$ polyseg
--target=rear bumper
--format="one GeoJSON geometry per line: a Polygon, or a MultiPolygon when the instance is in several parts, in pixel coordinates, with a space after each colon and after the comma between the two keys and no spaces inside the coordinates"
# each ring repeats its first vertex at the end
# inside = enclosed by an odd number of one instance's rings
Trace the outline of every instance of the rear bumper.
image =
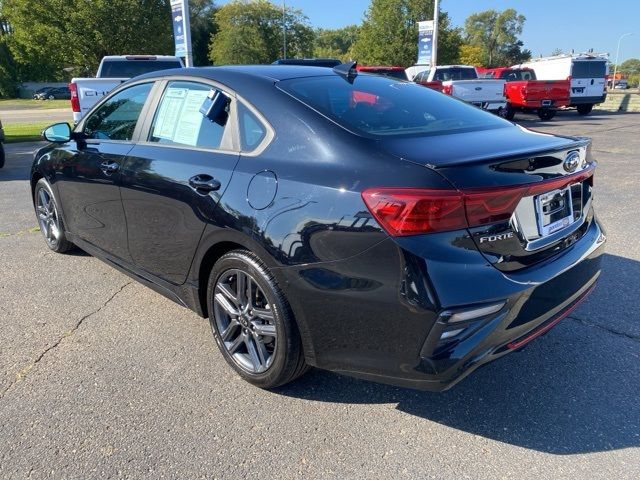
{"type": "Polygon", "coordinates": [[[606,99],[606,93],[601,96],[585,97],[571,97],[571,101],[570,106],[574,107],[580,105],[586,105],[590,104],[593,105],[603,103],[606,99]]]}
{"type": "MultiPolygon", "coordinates": [[[[303,338],[307,359],[312,365],[356,377],[394,385],[432,391],[446,390],[481,366],[523,346],[546,332],[577,307],[593,288],[600,274],[601,255],[604,251],[605,236],[595,220],[581,239],[561,254],[521,271],[504,273],[485,263],[477,252],[456,252],[465,257],[449,258],[450,239],[438,239],[419,253],[414,247],[425,242],[405,237],[414,244],[401,244],[395,255],[400,261],[394,265],[388,243],[384,242],[363,255],[325,266],[323,277],[339,276],[347,280],[342,285],[352,284],[350,289],[332,290],[338,282],[302,286],[303,291],[287,290],[296,318],[304,322],[307,338],[303,338]],[[468,322],[463,333],[442,342],[442,333],[450,327],[446,313],[495,303],[504,304],[498,312],[468,322]]],[[[288,286],[305,285],[299,280],[309,275],[310,266],[287,270],[288,286]]]]}
{"type": "Polygon", "coordinates": [[[488,111],[493,112],[497,112],[502,109],[506,108],[507,104],[506,101],[469,101],[468,103],[488,111]]]}
{"type": "Polygon", "coordinates": [[[531,100],[525,99],[521,101],[511,102],[510,101],[510,105],[514,108],[528,109],[551,108],[557,108],[566,107],[570,105],[570,100],[565,98],[566,99],[545,99],[531,100]]]}

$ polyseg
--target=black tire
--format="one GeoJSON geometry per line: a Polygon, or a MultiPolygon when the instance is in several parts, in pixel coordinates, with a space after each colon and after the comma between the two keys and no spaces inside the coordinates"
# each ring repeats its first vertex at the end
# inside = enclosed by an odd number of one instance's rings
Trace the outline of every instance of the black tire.
{"type": "Polygon", "coordinates": [[[300,334],[287,301],[275,279],[261,260],[251,252],[244,250],[234,250],[224,255],[215,263],[209,276],[207,291],[207,302],[211,326],[214,338],[225,360],[243,379],[260,388],[269,389],[284,385],[303,375],[308,369],[304,356],[300,334]],[[268,327],[276,334],[264,336],[256,333],[254,322],[259,324],[259,328],[268,327]],[[257,358],[257,354],[262,346],[263,352],[270,355],[268,360],[258,366],[251,359],[262,360],[264,354],[257,358]],[[241,294],[239,275],[245,278],[243,285],[250,284],[253,280],[253,287],[245,288],[241,294]],[[268,320],[259,317],[258,311],[267,313],[268,320]],[[252,292],[252,300],[247,300],[246,291],[252,292]],[[230,309],[238,312],[244,310],[244,314],[230,313],[230,309]],[[242,307],[242,300],[249,303],[246,307],[242,307]],[[225,299],[230,300],[225,308],[225,299]],[[236,278],[235,289],[233,282],[236,278]]]}
{"type": "Polygon", "coordinates": [[[43,177],[37,183],[34,192],[34,203],[36,215],[46,244],[53,251],[59,253],[64,253],[75,248],[74,244],[67,240],[65,233],[64,226],[57,201],[49,184],[43,177]],[[45,212],[42,206],[45,202],[48,206],[46,214],[47,220],[45,220],[45,212]]]}
{"type": "Polygon", "coordinates": [[[579,115],[585,116],[592,112],[593,106],[592,104],[584,104],[582,105],[578,105],[577,107],[577,111],[579,115]]]}
{"type": "Polygon", "coordinates": [[[3,168],[5,163],[5,152],[4,147],[2,143],[0,143],[0,168],[3,168]]]}
{"type": "Polygon", "coordinates": [[[550,120],[555,117],[556,113],[556,111],[555,110],[547,109],[541,109],[537,111],[539,118],[544,121],[546,121],[550,120]]]}
{"type": "Polygon", "coordinates": [[[49,95],[47,98],[50,100],[54,100],[55,98],[55,96],[53,95],[49,95]]]}
{"type": "Polygon", "coordinates": [[[507,105],[507,107],[498,110],[498,116],[499,116],[510,121],[514,119],[515,115],[515,110],[509,105],[507,105]]]}

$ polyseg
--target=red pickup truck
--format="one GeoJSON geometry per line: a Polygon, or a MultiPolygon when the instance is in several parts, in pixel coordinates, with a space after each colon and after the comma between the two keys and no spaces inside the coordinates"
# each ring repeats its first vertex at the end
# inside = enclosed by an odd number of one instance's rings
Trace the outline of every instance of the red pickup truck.
{"type": "Polygon", "coordinates": [[[490,69],[478,69],[481,76],[485,78],[501,79],[505,80],[505,95],[507,99],[507,110],[504,117],[513,120],[516,110],[525,111],[536,111],[541,120],[549,120],[554,117],[558,108],[570,106],[570,80],[536,80],[535,71],[528,68],[513,68],[502,67],[490,69]]]}

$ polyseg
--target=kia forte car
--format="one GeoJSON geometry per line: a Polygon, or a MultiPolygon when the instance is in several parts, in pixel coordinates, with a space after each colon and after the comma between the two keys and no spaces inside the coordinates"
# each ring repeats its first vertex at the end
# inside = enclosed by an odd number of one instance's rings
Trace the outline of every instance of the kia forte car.
{"type": "Polygon", "coordinates": [[[211,321],[213,336],[225,360],[240,376],[262,389],[289,383],[313,366],[380,382],[436,391],[449,388],[476,368],[521,347],[553,327],[590,293],[598,279],[605,237],[592,209],[594,163],[587,138],[554,136],[528,130],[435,91],[396,79],[358,72],[352,63],[330,68],[296,66],[244,66],[170,70],[143,75],[121,85],[102,100],[72,129],[66,124],[52,125],[43,134],[52,143],[37,151],[30,176],[34,206],[47,247],[61,254],[75,245],[211,321]]]}

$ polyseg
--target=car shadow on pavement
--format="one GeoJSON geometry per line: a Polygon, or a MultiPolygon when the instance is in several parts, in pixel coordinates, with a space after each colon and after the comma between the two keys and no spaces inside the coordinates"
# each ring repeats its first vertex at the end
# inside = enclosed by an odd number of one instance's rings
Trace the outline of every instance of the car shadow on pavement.
{"type": "Polygon", "coordinates": [[[358,404],[397,403],[397,410],[473,434],[529,449],[560,455],[607,451],[640,446],[640,336],[624,333],[624,329],[609,312],[616,306],[603,306],[603,314],[598,314],[600,302],[616,303],[621,317],[627,310],[624,306],[640,297],[640,262],[605,254],[604,268],[616,274],[603,275],[594,294],[570,317],[564,320],[548,334],[536,340],[522,351],[511,354],[478,370],[447,392],[433,393],[393,387],[354,379],[315,369],[293,384],[278,390],[279,394],[315,401],[358,404]],[[624,289],[617,288],[625,284],[631,287],[624,289]],[[631,289],[634,297],[628,297],[631,289]]]}

